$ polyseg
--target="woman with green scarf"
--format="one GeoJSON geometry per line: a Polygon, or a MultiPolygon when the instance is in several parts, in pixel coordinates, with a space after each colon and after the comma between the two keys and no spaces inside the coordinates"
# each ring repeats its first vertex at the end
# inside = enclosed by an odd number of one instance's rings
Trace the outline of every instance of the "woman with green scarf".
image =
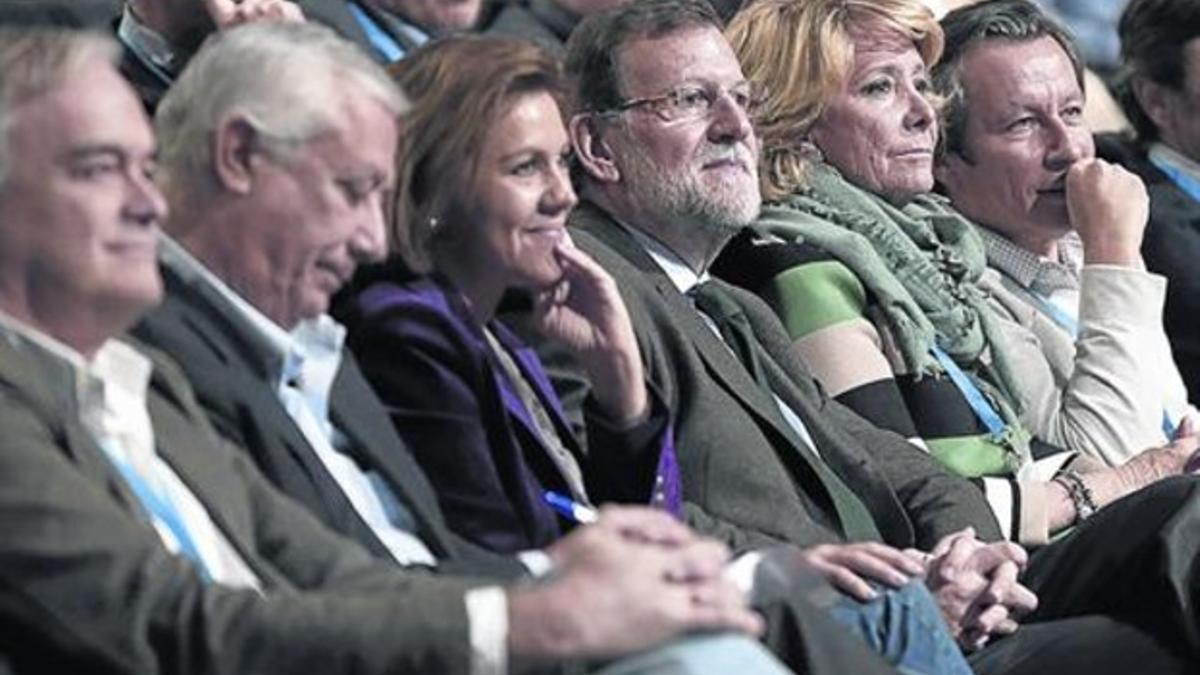
{"type": "Polygon", "coordinates": [[[763,83],[771,93],[756,123],[762,145],[760,175],[766,203],[757,231],[731,242],[713,272],[760,294],[778,312],[794,341],[794,347],[833,395],[879,426],[895,430],[925,447],[951,470],[978,480],[1006,534],[1025,544],[1039,544],[1109,502],[1183,468],[1188,453],[1174,446],[1148,451],[1120,469],[1106,469],[1085,455],[1054,447],[1022,424],[1022,387],[1057,386],[1051,381],[1030,381],[1020,366],[1028,359],[1043,358],[1021,326],[994,313],[980,284],[986,268],[985,250],[974,227],[931,191],[938,120],[926,70],[941,54],[942,32],[930,12],[919,0],[758,0],[736,16],[727,31],[748,78],[763,83]]]}

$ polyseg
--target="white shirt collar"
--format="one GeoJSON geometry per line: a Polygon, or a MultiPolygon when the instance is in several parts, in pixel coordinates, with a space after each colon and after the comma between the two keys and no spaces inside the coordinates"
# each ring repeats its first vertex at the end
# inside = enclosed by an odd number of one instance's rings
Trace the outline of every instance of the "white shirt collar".
{"type": "Polygon", "coordinates": [[[699,275],[674,252],[661,242],[638,229],[621,224],[633,237],[668,277],[676,288],[685,295],[694,287],[709,280],[708,270],[699,275]]]}
{"type": "MultiPolygon", "coordinates": [[[[116,338],[105,342],[90,361],[68,345],[5,314],[0,311],[0,335],[15,343],[23,342],[69,364],[74,377],[74,391],[79,421],[113,462],[130,466],[138,477],[174,504],[188,531],[194,536],[197,553],[215,581],[231,586],[259,589],[258,579],[226,537],[212,521],[206,508],[157,451],[155,433],[147,402],[154,362],[130,345],[116,338]]],[[[179,538],[151,507],[147,514],[164,544],[172,553],[180,550],[179,538]]]]}
{"type": "Polygon", "coordinates": [[[265,315],[213,273],[181,245],[163,234],[159,248],[160,259],[186,282],[201,291],[214,294],[231,308],[235,315],[251,328],[252,337],[271,359],[273,368],[281,381],[295,376],[308,354],[340,354],[346,330],[327,314],[302,321],[290,333],[265,315]]]}
{"type": "Polygon", "coordinates": [[[79,410],[85,412],[103,407],[106,388],[115,389],[138,400],[144,400],[153,369],[152,362],[145,356],[129,345],[117,339],[110,339],[103,344],[90,362],[81,353],[50,335],[42,332],[0,311],[0,333],[12,341],[25,341],[61,360],[70,366],[75,378],[74,393],[79,410]]]}

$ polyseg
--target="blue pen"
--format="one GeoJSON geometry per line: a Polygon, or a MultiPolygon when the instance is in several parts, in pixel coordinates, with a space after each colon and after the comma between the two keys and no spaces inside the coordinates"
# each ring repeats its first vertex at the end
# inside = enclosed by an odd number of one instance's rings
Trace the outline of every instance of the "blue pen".
{"type": "Polygon", "coordinates": [[[598,515],[595,509],[581,504],[566,496],[553,491],[545,491],[542,498],[549,506],[562,515],[578,523],[587,524],[596,522],[598,515]]]}

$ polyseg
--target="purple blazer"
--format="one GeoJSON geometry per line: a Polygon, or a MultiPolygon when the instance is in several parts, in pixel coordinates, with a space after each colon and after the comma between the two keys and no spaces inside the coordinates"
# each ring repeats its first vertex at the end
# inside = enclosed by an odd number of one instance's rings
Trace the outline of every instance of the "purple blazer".
{"type": "MultiPolygon", "coordinates": [[[[558,538],[569,525],[542,501],[545,489],[568,493],[566,482],[542,441],[529,411],[495,357],[460,293],[441,277],[426,277],[406,281],[374,277],[338,306],[335,314],[348,328],[348,345],[387,408],[396,427],[433,484],[450,527],[466,539],[503,553],[544,547],[558,538]]],[[[680,509],[680,485],[668,409],[651,390],[651,414],[646,422],[626,431],[615,431],[595,406],[586,405],[586,451],[575,434],[535,352],[494,319],[487,326],[510,353],[547,410],[563,442],[580,463],[588,493],[594,502],[657,503],[677,514],[680,509]]]]}

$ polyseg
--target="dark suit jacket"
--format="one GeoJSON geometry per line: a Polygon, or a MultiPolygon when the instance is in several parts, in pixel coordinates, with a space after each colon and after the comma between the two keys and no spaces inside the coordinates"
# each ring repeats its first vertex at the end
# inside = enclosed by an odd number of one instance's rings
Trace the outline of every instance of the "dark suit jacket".
{"type": "MultiPolygon", "coordinates": [[[[361,25],[348,8],[348,0],[292,0],[300,6],[308,20],[326,25],[346,39],[356,44],[373,58],[381,63],[385,63],[384,58],[371,42],[361,25]]],[[[361,5],[365,11],[375,17],[380,28],[388,33],[409,51],[416,48],[404,34],[393,29],[388,18],[366,5],[361,5]]]]}
{"type": "MultiPolygon", "coordinates": [[[[452,530],[490,549],[511,552],[546,546],[561,534],[557,516],[541,499],[546,488],[569,494],[569,488],[514,385],[493,356],[486,339],[459,292],[441,278],[424,278],[403,282],[389,271],[396,266],[387,264],[360,274],[360,289],[334,312],[349,330],[348,344],[392,416],[393,422],[432,481],[452,530]]],[[[565,446],[581,463],[589,496],[596,501],[649,502],[663,461],[660,487],[670,482],[665,492],[678,495],[678,479],[667,411],[657,399],[650,420],[627,432],[615,431],[598,411],[587,418],[588,447],[597,451],[584,454],[535,353],[495,319],[487,327],[508,350],[544,406],[565,446]]]]}
{"type": "Polygon", "coordinates": [[[1200,401],[1200,274],[1196,273],[1200,260],[1200,204],[1176,185],[1173,181],[1148,160],[1145,148],[1118,135],[1106,134],[1097,137],[1097,151],[1100,156],[1122,164],[1139,175],[1145,183],[1150,197],[1150,219],[1144,234],[1142,252],[1147,268],[1165,276],[1168,280],[1164,317],[1164,326],[1171,344],[1174,357],[1188,390],[1189,400],[1200,401]]]}
{"type": "MultiPolygon", "coordinates": [[[[751,378],[742,365],[635,240],[594,205],[584,203],[572,214],[573,239],[615,277],[629,309],[649,377],[675,414],[676,440],[688,520],[701,531],[721,537],[738,550],[786,542],[805,546],[842,539],[828,495],[796,447],[776,404],[751,378]]],[[[802,418],[822,458],[866,504],[886,542],[896,546],[929,546],[944,535],[972,524],[983,539],[998,539],[1001,534],[981,493],[967,481],[945,473],[928,456],[895,434],[880,430],[829,398],[789,350],[789,340],[771,310],[753,295],[723,283],[725,290],[739,302],[766,351],[775,358],[764,363],[774,391],[802,418]]],[[[557,388],[566,400],[575,400],[585,385],[577,370],[564,362],[562,353],[546,346],[543,361],[553,365],[557,388]]]]}
{"type": "Polygon", "coordinates": [[[344,38],[353,42],[369,52],[374,56],[376,53],[363,29],[347,6],[347,0],[294,0],[304,12],[306,19],[328,26],[344,38]]]}
{"type": "Polygon", "coordinates": [[[0,5],[0,26],[52,26],[72,28],[101,28],[120,12],[121,0],[1,0],[0,5]]]}
{"type": "MultiPolygon", "coordinates": [[[[381,57],[347,6],[347,0],[293,0],[303,11],[307,20],[328,26],[345,39],[356,44],[377,61],[381,61],[381,57]]],[[[121,72],[138,93],[148,113],[152,116],[161,100],[173,82],[164,78],[160,73],[147,65],[139,55],[123,45],[119,67],[121,72]]],[[[96,4],[113,5],[111,0],[85,0],[96,4]]],[[[31,6],[46,2],[46,0],[21,0],[31,6]]],[[[109,17],[120,13],[118,2],[118,8],[109,13],[109,17]]],[[[0,8],[0,21],[4,18],[6,12],[0,8]]],[[[17,13],[17,17],[25,17],[24,13],[17,13]]],[[[116,24],[115,20],[112,25],[114,35],[116,24]]],[[[91,10],[94,15],[98,10],[91,10]]],[[[77,3],[81,0],[70,0],[77,3]]]]}
{"type": "Polygon", "coordinates": [[[157,673],[466,672],[469,640],[463,596],[468,584],[380,564],[355,544],[328,531],[299,506],[276,491],[244,457],[227,449],[208,425],[182,375],[171,364],[157,359],[148,400],[159,452],[205,506],[213,520],[263,583],[264,594],[205,583],[190,564],[168,552],[119,474],[79,421],[70,366],[34,346],[0,339],[0,532],[0,626],[6,626],[4,649],[18,671],[45,672],[45,664],[86,663],[86,672],[157,673]],[[22,640],[10,642],[13,627],[22,640]]]}
{"type": "Polygon", "coordinates": [[[570,11],[555,5],[555,0],[512,0],[510,1],[497,3],[497,11],[483,32],[488,35],[498,37],[522,39],[537,44],[560,60],[565,54],[565,43],[579,18],[573,15],[570,11]]]}
{"type": "Polygon", "coordinates": [[[148,116],[153,117],[159,104],[173,81],[164,78],[164,74],[151,69],[139,55],[134,52],[126,45],[122,45],[119,66],[119,70],[126,80],[135,90],[142,102],[148,116]]]}
{"type": "MultiPolygon", "coordinates": [[[[184,282],[176,272],[163,267],[167,299],[135,328],[136,336],[171,355],[182,367],[216,430],[238,448],[244,448],[263,473],[284,492],[301,502],[332,529],[352,538],[377,555],[389,557],[386,549],[358,514],[287,413],[276,394],[272,365],[256,346],[249,330],[216,295],[184,282]]],[[[363,467],[380,473],[412,512],[418,524],[418,534],[442,563],[442,568],[505,578],[519,577],[524,568],[514,559],[495,555],[463,540],[448,530],[432,487],[389,421],[387,413],[361,374],[349,353],[345,353],[330,394],[330,420],[348,436],[351,456],[363,467]]]]}

